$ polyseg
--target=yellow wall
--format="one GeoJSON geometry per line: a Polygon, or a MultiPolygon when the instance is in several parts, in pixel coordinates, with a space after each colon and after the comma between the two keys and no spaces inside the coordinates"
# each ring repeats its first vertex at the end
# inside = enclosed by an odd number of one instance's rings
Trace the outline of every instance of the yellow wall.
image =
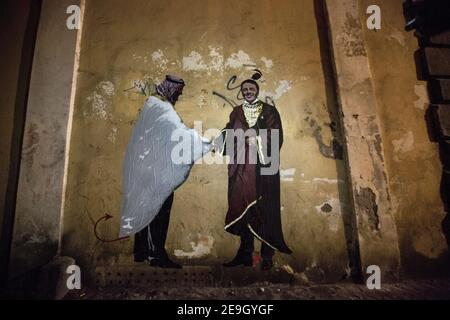
{"type": "Polygon", "coordinates": [[[377,100],[377,106],[382,128],[382,136],[392,199],[397,227],[402,267],[407,275],[439,275],[449,269],[447,245],[440,226],[445,214],[439,192],[440,179],[442,170],[438,155],[438,145],[430,142],[424,116],[429,103],[426,88],[426,82],[417,80],[416,68],[413,56],[418,47],[417,41],[413,34],[404,31],[404,19],[402,15],[402,1],[382,0],[360,0],[361,19],[365,26],[366,8],[370,5],[377,5],[381,8],[382,20],[381,30],[375,31],[365,30],[365,37],[377,100]]]}
{"type": "MultiPolygon", "coordinates": [[[[126,90],[136,81],[156,83],[162,80],[165,74],[175,74],[184,78],[187,85],[176,109],[187,125],[193,126],[194,121],[203,121],[203,129],[224,127],[232,108],[212,92],[218,92],[234,100],[237,93],[226,90],[226,82],[235,74],[240,81],[252,75],[253,64],[263,72],[262,95],[273,95],[285,129],[285,141],[281,156],[281,170],[296,169],[292,181],[282,180],[282,218],[285,237],[294,252],[292,256],[276,255],[278,265],[289,265],[295,270],[331,280],[340,279],[347,271],[347,252],[343,220],[348,220],[350,212],[346,191],[346,175],[343,161],[329,157],[331,141],[338,134],[330,129],[330,123],[338,121],[331,85],[325,78],[315,13],[314,1],[193,1],[141,1],[97,0],[87,2],[81,46],[80,68],[75,105],[64,222],[63,254],[75,257],[80,264],[92,271],[95,265],[132,265],[132,239],[106,244],[95,239],[92,225],[107,212],[115,217],[99,226],[99,232],[105,238],[112,239],[118,235],[121,202],[122,162],[133,124],[146,97],[126,90]]],[[[412,33],[404,32],[401,1],[380,0],[372,1],[360,0],[360,19],[365,26],[367,5],[378,4],[382,11],[382,30],[364,32],[376,97],[389,183],[399,238],[402,267],[407,275],[438,274],[448,268],[448,250],[441,229],[444,212],[439,193],[441,166],[438,158],[437,145],[429,141],[424,115],[428,104],[425,83],[417,81],[413,54],[418,44],[412,33]]],[[[206,265],[217,264],[232,257],[238,247],[238,239],[223,231],[226,208],[227,175],[225,165],[196,165],[186,183],[176,191],[167,244],[169,255],[185,264],[206,265]]]]}
{"type": "MultiPolygon", "coordinates": [[[[276,255],[276,262],[281,265],[290,265],[293,269],[337,280],[346,272],[347,256],[342,216],[350,214],[345,193],[345,173],[343,161],[326,157],[332,138],[330,111],[336,116],[335,105],[327,97],[313,1],[284,0],[280,1],[261,1],[177,0],[143,1],[96,0],[87,2],[81,46],[80,68],[75,106],[64,220],[63,254],[75,257],[80,265],[90,267],[97,265],[132,264],[132,239],[108,244],[97,241],[93,233],[93,223],[107,212],[113,215],[113,219],[101,224],[99,231],[104,238],[116,238],[119,227],[123,157],[133,124],[145,99],[140,95],[125,91],[137,80],[159,82],[168,72],[183,77],[187,85],[176,109],[187,125],[192,126],[194,121],[203,121],[203,128],[223,128],[232,108],[211,92],[216,91],[236,100],[235,93],[227,91],[225,85],[231,76],[238,75],[238,82],[253,74],[247,64],[254,64],[264,73],[263,94],[273,95],[285,129],[285,141],[281,156],[281,170],[295,169],[293,181],[281,181],[282,218],[285,237],[294,252],[292,256],[276,255]]],[[[169,255],[185,264],[217,264],[232,257],[237,249],[238,239],[223,231],[226,208],[227,173],[224,165],[196,165],[185,185],[176,191],[167,244],[169,255]]]]}

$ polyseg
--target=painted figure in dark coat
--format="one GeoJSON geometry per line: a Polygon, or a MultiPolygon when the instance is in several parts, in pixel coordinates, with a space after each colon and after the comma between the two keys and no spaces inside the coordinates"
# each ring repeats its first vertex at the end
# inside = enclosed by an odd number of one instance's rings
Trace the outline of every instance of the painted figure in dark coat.
{"type": "Polygon", "coordinates": [[[225,223],[225,230],[240,237],[240,247],[234,259],[223,266],[230,267],[242,265],[249,266],[253,265],[254,237],[261,241],[262,270],[269,270],[273,265],[272,258],[276,250],[288,254],[293,253],[286,244],[283,237],[280,212],[280,191],[279,154],[283,140],[283,134],[280,116],[275,107],[258,100],[259,86],[255,81],[248,79],[241,84],[241,90],[245,100],[243,104],[234,108],[221,138],[225,143],[215,143],[219,152],[230,155],[230,163],[228,167],[229,182],[228,187],[228,202],[229,206],[225,223]],[[237,143],[236,132],[244,132],[244,144],[237,143]],[[267,174],[268,167],[275,167],[271,173],[267,174]],[[252,152],[256,155],[252,161],[252,152]],[[272,164],[266,162],[271,159],[272,164]]]}

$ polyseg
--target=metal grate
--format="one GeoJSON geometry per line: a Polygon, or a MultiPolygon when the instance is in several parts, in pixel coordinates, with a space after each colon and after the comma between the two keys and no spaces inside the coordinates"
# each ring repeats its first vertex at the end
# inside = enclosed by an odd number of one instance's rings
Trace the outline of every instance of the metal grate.
{"type": "Polygon", "coordinates": [[[150,287],[191,286],[214,286],[213,270],[209,267],[185,267],[182,269],[163,269],[146,266],[113,266],[109,267],[97,267],[95,281],[98,286],[116,286],[144,287],[152,286],[150,287]]]}
{"type": "Polygon", "coordinates": [[[95,284],[102,287],[192,287],[218,286],[237,286],[248,285],[257,282],[261,282],[268,281],[272,283],[290,283],[292,280],[292,275],[280,269],[276,269],[269,272],[262,272],[255,268],[244,267],[230,268],[223,268],[219,266],[185,266],[181,269],[164,269],[151,267],[143,264],[143,265],[103,266],[96,267],[95,284]]]}

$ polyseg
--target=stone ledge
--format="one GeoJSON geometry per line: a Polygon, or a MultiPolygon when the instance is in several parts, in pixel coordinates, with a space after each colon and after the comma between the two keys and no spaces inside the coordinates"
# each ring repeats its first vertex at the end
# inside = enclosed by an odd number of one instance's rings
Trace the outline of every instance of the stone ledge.
{"type": "Polygon", "coordinates": [[[450,77],[450,48],[438,48],[429,47],[421,49],[422,58],[426,73],[430,77],[450,77]]]}
{"type": "Polygon", "coordinates": [[[94,280],[95,285],[102,287],[188,287],[211,286],[242,286],[254,283],[267,281],[271,283],[290,283],[294,281],[293,273],[290,273],[281,268],[274,268],[268,272],[261,271],[257,268],[249,267],[244,267],[224,268],[220,266],[185,266],[181,269],[166,269],[151,267],[145,263],[137,265],[125,265],[117,266],[97,267],[94,280]]]}
{"type": "Polygon", "coordinates": [[[450,79],[433,79],[429,81],[430,89],[431,101],[434,103],[450,103],[450,79]]]}
{"type": "Polygon", "coordinates": [[[450,105],[438,104],[440,105],[432,105],[430,106],[433,118],[434,125],[436,137],[439,139],[450,140],[450,105]]]}
{"type": "Polygon", "coordinates": [[[446,46],[450,47],[450,31],[447,31],[442,33],[434,35],[424,38],[420,38],[420,45],[423,46],[446,46]]]}

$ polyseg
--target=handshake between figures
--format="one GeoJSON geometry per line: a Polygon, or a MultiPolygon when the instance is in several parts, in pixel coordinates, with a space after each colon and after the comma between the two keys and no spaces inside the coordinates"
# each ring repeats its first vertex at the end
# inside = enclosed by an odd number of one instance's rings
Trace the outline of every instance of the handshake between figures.
{"type": "Polygon", "coordinates": [[[217,152],[219,153],[223,152],[227,141],[229,145],[229,143],[235,141],[239,146],[239,141],[245,142],[246,145],[251,146],[257,146],[258,142],[258,137],[255,131],[252,131],[255,133],[246,134],[243,140],[237,139],[232,138],[237,137],[232,129],[223,129],[219,134],[211,138],[202,138],[202,141],[210,145],[210,150],[213,154],[217,152]]]}

